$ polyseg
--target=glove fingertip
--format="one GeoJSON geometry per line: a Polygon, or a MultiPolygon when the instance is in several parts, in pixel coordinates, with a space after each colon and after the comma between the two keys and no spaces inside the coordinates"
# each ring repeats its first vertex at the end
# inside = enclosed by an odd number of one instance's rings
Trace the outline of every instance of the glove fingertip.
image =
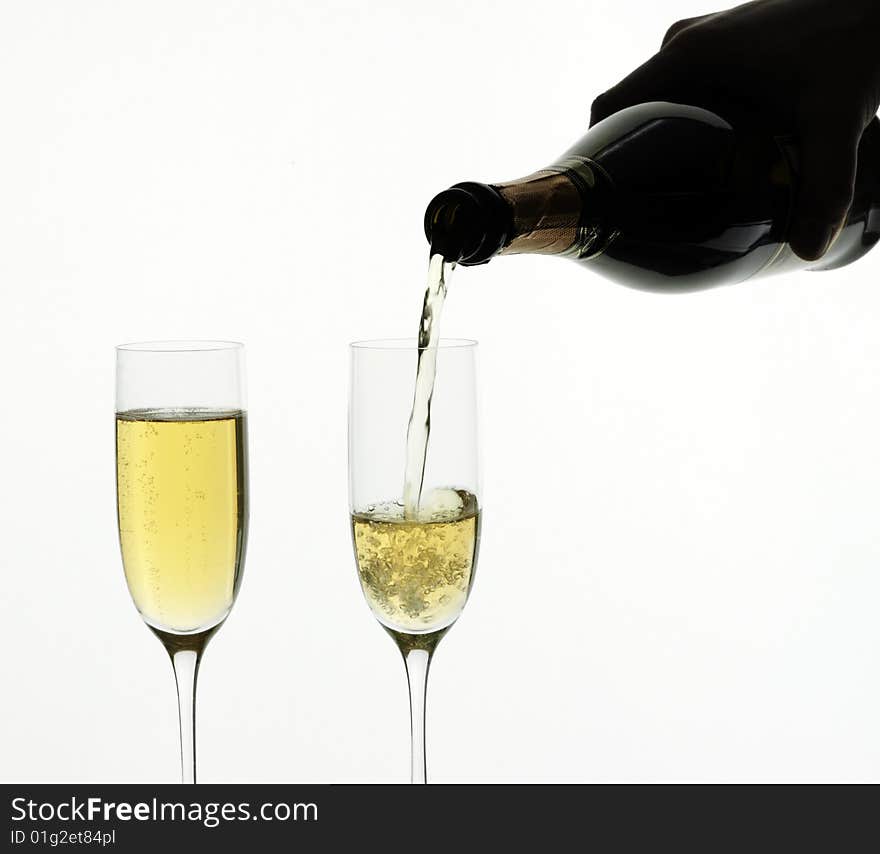
{"type": "Polygon", "coordinates": [[[832,223],[812,218],[807,218],[795,222],[793,226],[789,241],[792,249],[803,261],[815,261],[821,258],[829,249],[839,228],[832,223]]]}

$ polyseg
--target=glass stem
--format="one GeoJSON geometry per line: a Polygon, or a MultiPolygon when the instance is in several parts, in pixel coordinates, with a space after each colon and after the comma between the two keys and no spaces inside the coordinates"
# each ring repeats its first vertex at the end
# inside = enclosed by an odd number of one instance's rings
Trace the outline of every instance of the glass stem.
{"type": "Polygon", "coordinates": [[[397,632],[386,628],[401,650],[405,665],[409,690],[411,721],[411,783],[426,784],[426,752],[425,733],[427,680],[431,661],[437,645],[449,627],[439,631],[420,635],[410,635],[397,632]]]}
{"type": "Polygon", "coordinates": [[[149,626],[162,642],[170,656],[174,672],[178,698],[181,752],[181,782],[185,784],[196,784],[195,718],[196,714],[196,688],[198,671],[203,653],[208,641],[218,628],[219,624],[205,631],[188,635],[174,635],[149,626]]]}
{"type": "Polygon", "coordinates": [[[195,650],[179,650],[171,654],[177,689],[179,711],[182,784],[194,784],[196,780],[195,723],[196,704],[195,703],[197,675],[201,657],[200,652],[195,650]]]}
{"type": "Polygon", "coordinates": [[[414,648],[403,653],[407,675],[409,690],[411,721],[411,783],[426,784],[426,765],[425,720],[427,679],[433,650],[414,648]]]}

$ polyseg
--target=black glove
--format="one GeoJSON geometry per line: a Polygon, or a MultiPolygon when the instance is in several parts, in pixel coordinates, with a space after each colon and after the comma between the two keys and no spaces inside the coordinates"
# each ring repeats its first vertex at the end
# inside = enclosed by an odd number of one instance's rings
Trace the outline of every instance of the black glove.
{"type": "Polygon", "coordinates": [[[657,54],[595,100],[592,106],[591,125],[626,106],[648,101],[682,102],[712,110],[735,125],[744,123],[773,134],[792,136],[800,149],[801,181],[789,240],[795,252],[806,261],[822,257],[841,225],[852,200],[858,140],[880,105],[880,0],[756,0],[729,10],[677,22],[670,27],[657,54]]]}

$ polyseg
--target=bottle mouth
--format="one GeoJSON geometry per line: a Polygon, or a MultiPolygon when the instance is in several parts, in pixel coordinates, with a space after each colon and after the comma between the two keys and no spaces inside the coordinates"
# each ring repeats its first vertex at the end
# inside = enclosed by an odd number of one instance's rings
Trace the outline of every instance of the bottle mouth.
{"type": "Polygon", "coordinates": [[[508,205],[494,187],[474,182],[464,182],[438,194],[429,204],[425,212],[424,227],[426,236],[431,245],[432,253],[441,255],[448,260],[468,266],[485,263],[505,246],[512,227],[512,215],[508,205]]]}

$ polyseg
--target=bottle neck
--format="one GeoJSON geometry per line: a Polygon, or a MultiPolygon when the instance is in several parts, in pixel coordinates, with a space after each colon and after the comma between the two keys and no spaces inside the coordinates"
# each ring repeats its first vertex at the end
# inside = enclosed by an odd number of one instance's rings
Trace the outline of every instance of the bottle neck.
{"type": "Polygon", "coordinates": [[[517,181],[494,185],[496,189],[510,208],[512,225],[506,244],[498,254],[534,254],[565,255],[577,251],[584,201],[577,186],[565,172],[542,170],[517,181]]]}
{"type": "Polygon", "coordinates": [[[469,183],[459,184],[440,194],[429,204],[425,217],[425,231],[433,251],[467,266],[485,263],[496,255],[523,254],[540,254],[584,258],[589,257],[604,248],[606,230],[597,218],[605,206],[600,201],[595,168],[582,158],[570,158],[519,180],[492,185],[469,183]]]}

